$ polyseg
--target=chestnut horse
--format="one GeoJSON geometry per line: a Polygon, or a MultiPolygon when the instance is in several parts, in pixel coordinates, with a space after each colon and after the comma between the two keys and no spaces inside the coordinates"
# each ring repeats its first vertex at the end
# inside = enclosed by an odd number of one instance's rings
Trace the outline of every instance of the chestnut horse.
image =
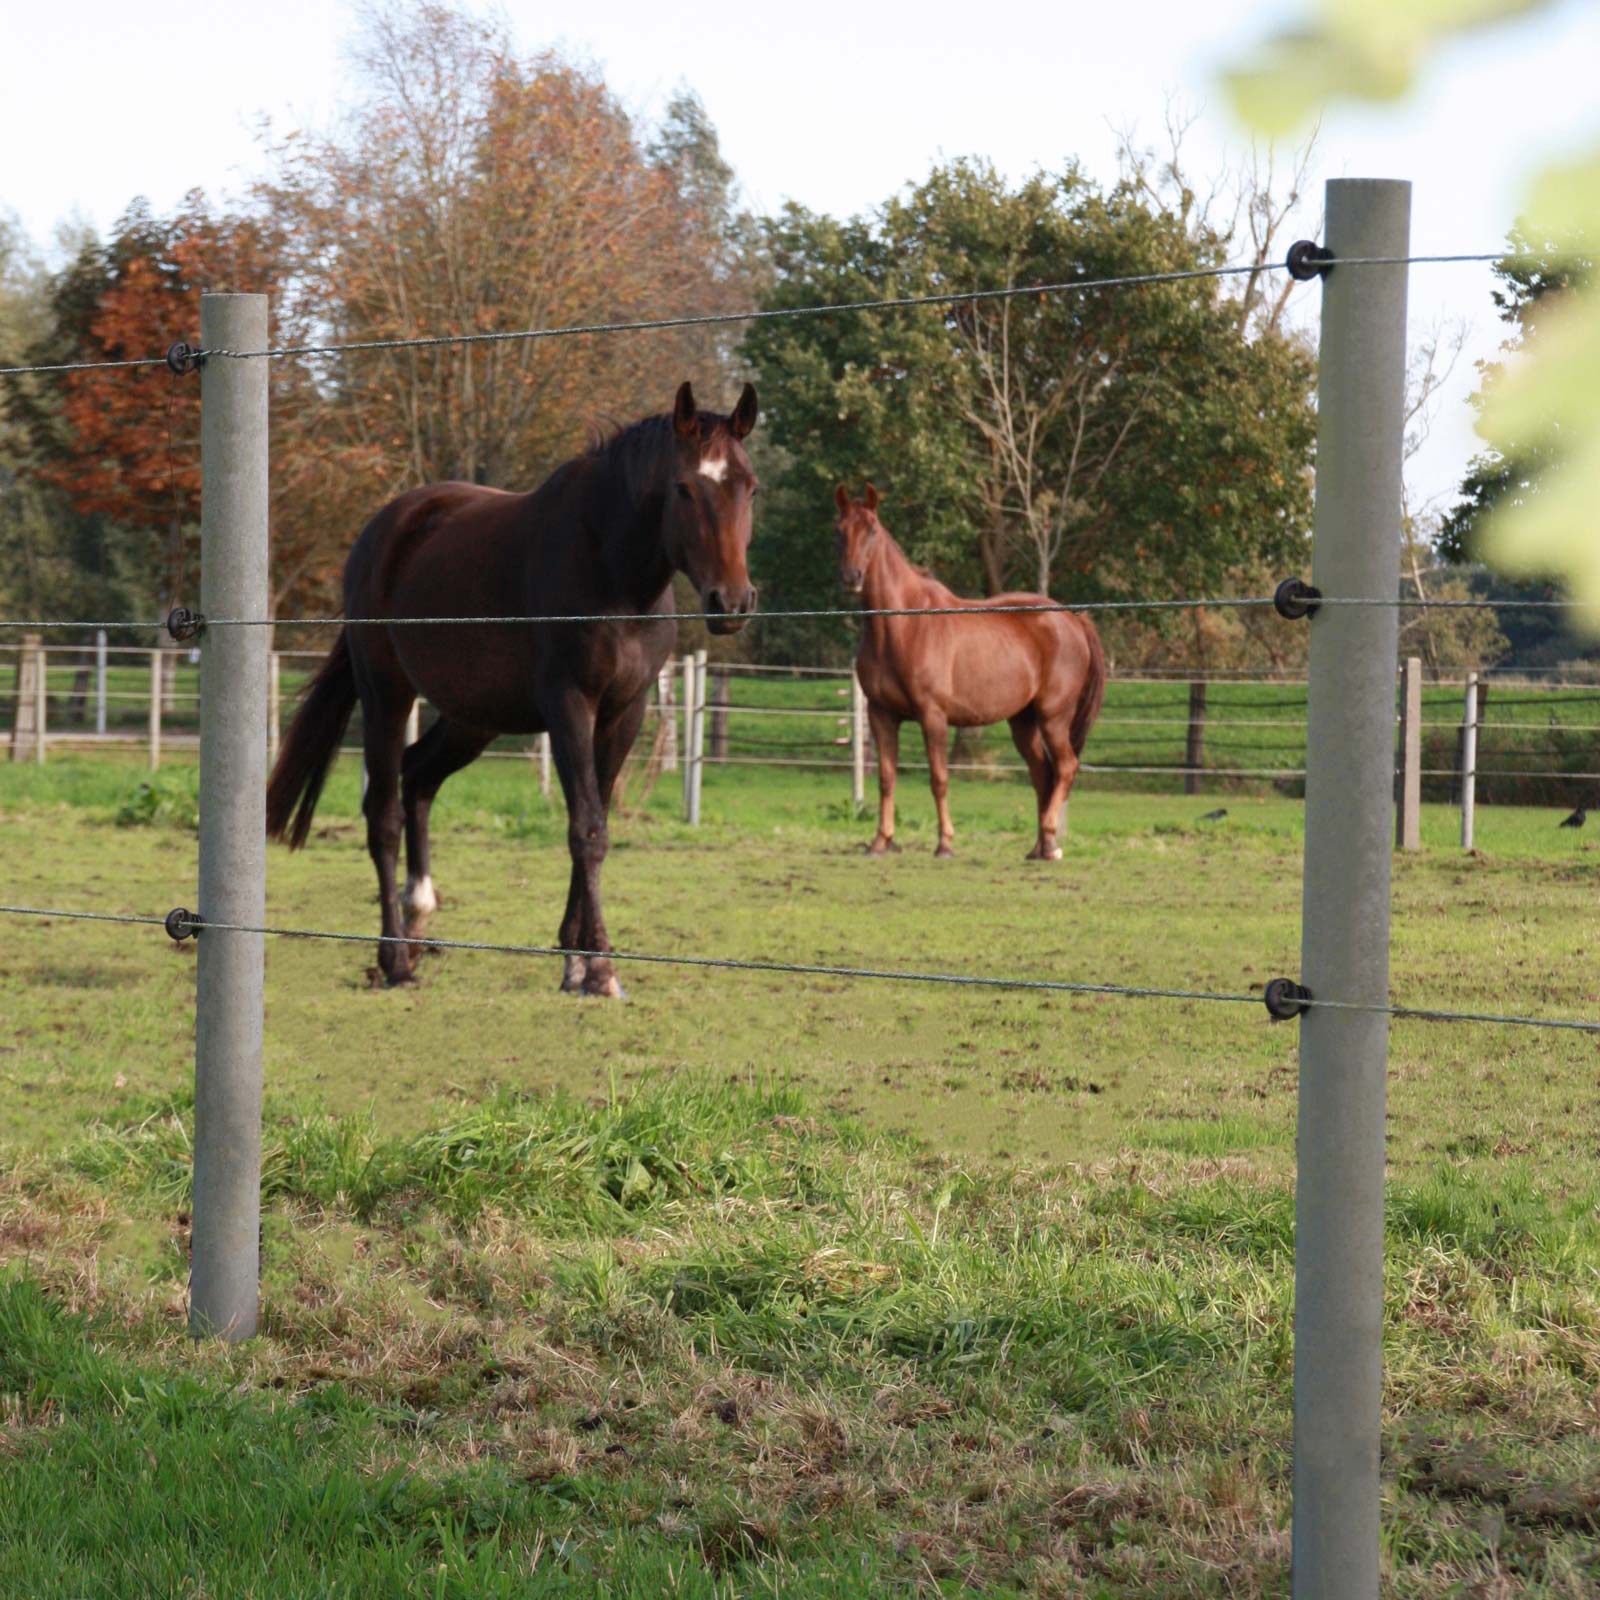
{"type": "Polygon", "coordinates": [[[878,751],[880,802],[878,830],[867,851],[875,855],[900,848],[894,841],[896,769],[900,723],[909,719],[921,724],[940,830],[935,855],[953,856],[953,830],[948,803],[948,729],[1009,721],[1014,742],[1026,762],[1038,800],[1038,838],[1027,859],[1058,860],[1063,854],[1056,837],[1084,744],[1101,707],[1105,678],[1105,658],[1096,628],[1084,615],[1062,611],[1014,612],[991,610],[1003,606],[1051,606],[1048,596],[1025,593],[1001,594],[986,600],[964,600],[908,559],[876,515],[880,497],[870,483],[861,502],[853,502],[842,485],[836,492],[842,582],[872,610],[955,608],[961,615],[866,617],[856,665],[878,751]]]}
{"type": "MultiPolygon", "coordinates": [[[[756,482],[742,443],[757,420],[757,397],[748,384],[730,417],[699,412],[687,381],[678,390],[673,413],[639,421],[557,468],[539,488],[523,495],[463,482],[436,483],[407,492],[381,509],[361,533],[345,565],[344,594],[346,626],[306,694],[269,782],[267,833],[303,845],[325,778],[358,698],[363,711],[368,848],[377,871],[384,937],[419,939],[439,902],[430,875],[428,825],[431,803],[445,779],[477,758],[497,734],[548,732],[568,811],[572,879],[558,942],[567,955],[562,990],[620,997],[600,902],[600,871],[608,849],[607,814],[615,780],[642,724],[649,690],[674,647],[672,574],[689,576],[717,633],[737,632],[756,605],[746,563],[756,482]],[[618,620],[385,626],[368,618],[591,616],[610,613],[618,620]],[[437,708],[438,718],[418,742],[405,747],[407,717],[420,694],[437,708]],[[403,828],[408,863],[404,890],[398,890],[395,867],[403,828]]],[[[379,945],[379,967],[390,985],[413,983],[418,945],[398,941],[379,945]]]]}

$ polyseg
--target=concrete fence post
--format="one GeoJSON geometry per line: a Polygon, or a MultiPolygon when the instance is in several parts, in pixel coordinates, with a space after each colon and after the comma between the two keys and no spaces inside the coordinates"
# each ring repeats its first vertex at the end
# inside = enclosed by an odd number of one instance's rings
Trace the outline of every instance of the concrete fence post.
{"type": "Polygon", "coordinates": [[[95,665],[96,699],[95,731],[98,736],[105,736],[107,729],[107,707],[108,643],[106,630],[97,630],[95,638],[95,665]]]}
{"type": "Polygon", "coordinates": [[[852,775],[852,801],[855,813],[858,817],[864,812],[866,801],[866,697],[858,676],[852,668],[851,690],[850,744],[852,775]]]}
{"type": "Polygon", "coordinates": [[[1475,804],[1479,687],[1477,673],[1468,673],[1464,693],[1461,747],[1460,799],[1461,811],[1461,844],[1464,851],[1474,848],[1475,804]]]}
{"type": "Polygon", "coordinates": [[[690,769],[692,781],[687,821],[693,826],[699,826],[701,811],[707,714],[707,652],[699,649],[693,657],[694,690],[690,769]]]}
{"type": "Polygon", "coordinates": [[[149,669],[150,679],[148,721],[149,767],[152,772],[159,770],[161,761],[162,721],[163,652],[160,648],[150,651],[149,669]]]}
{"type": "Polygon", "coordinates": [[[1406,657],[1401,666],[1399,737],[1400,758],[1397,785],[1395,827],[1395,844],[1403,850],[1413,851],[1421,849],[1420,828],[1422,730],[1422,663],[1418,657],[1406,657]]]}
{"type": "MultiPolygon", "coordinates": [[[[198,937],[196,992],[196,1087],[190,1332],[238,1340],[255,1335],[258,1317],[264,950],[263,935],[203,928],[198,937]]],[[[200,717],[200,812],[198,914],[203,922],[262,927],[265,915],[265,793],[270,640],[267,628],[209,628],[204,635],[200,717]]],[[[212,356],[201,368],[202,420],[201,610],[205,615],[256,618],[268,613],[268,361],[212,356]]],[[[259,294],[210,294],[201,300],[201,340],[205,349],[249,351],[268,347],[267,297],[259,294]]]]}
{"type": "MultiPolygon", "coordinates": [[[[1338,258],[1406,257],[1409,244],[1410,185],[1399,181],[1345,179],[1326,185],[1326,243],[1336,262],[1322,283],[1313,583],[1330,597],[1372,600],[1367,605],[1325,605],[1309,620],[1309,698],[1303,887],[1302,979],[1314,997],[1361,1006],[1388,1006],[1397,610],[1393,603],[1400,553],[1401,461],[1406,360],[1406,266],[1339,266],[1338,258]]],[[[1294,1600],[1376,1600],[1379,1585],[1380,1441],[1385,1091],[1388,1017],[1385,1011],[1313,1007],[1300,1018],[1295,1260],[1293,1588],[1294,1600]]]]}

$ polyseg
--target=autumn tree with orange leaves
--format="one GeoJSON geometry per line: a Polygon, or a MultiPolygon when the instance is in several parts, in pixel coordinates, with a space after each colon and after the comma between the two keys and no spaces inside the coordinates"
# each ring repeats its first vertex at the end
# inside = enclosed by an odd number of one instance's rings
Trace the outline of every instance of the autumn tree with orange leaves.
{"type": "MultiPolygon", "coordinates": [[[[739,288],[725,245],[726,173],[713,139],[645,141],[597,75],[548,53],[520,59],[495,28],[440,6],[372,13],[359,63],[369,95],[336,136],[287,139],[277,147],[277,174],[258,193],[286,268],[279,318],[285,339],[302,344],[517,332],[724,309],[739,288]]],[[[373,469],[363,488],[372,505],[412,483],[448,477],[524,489],[583,444],[587,427],[665,409],[683,377],[701,381],[712,404],[728,386],[726,351],[704,332],[677,330],[633,335],[514,339],[381,350],[310,361],[324,405],[319,436],[326,444],[365,453],[373,469]]],[[[698,114],[697,102],[680,97],[672,112],[680,121],[698,114]]]]}
{"type": "MultiPolygon", "coordinates": [[[[58,281],[51,353],[98,361],[159,355],[177,338],[198,342],[199,295],[209,289],[268,293],[274,348],[511,332],[719,310],[748,297],[730,244],[729,173],[697,101],[681,93],[653,138],[635,126],[596,73],[548,53],[520,58],[497,28],[437,4],[367,11],[354,108],[332,133],[283,136],[271,148],[271,173],[237,210],[214,209],[196,192],[168,219],[136,202],[104,245],[92,242],[58,281]]],[[[529,489],[597,427],[666,409],[679,381],[693,377],[712,405],[733,391],[733,341],[704,329],[433,345],[344,354],[291,354],[271,360],[272,603],[275,611],[336,608],[342,560],[368,515],[414,483],[450,478],[529,489]]],[[[142,604],[194,603],[199,492],[199,380],[157,366],[68,374],[49,395],[25,395],[44,475],[80,513],[112,519],[135,554],[142,604]]]]}

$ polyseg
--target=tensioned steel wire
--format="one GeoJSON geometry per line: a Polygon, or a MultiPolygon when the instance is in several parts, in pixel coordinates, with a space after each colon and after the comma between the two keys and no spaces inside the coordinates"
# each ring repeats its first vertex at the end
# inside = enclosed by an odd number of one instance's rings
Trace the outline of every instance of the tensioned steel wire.
{"type": "MultiPolygon", "coordinates": [[[[945,607],[845,607],[790,609],[744,613],[713,612],[573,613],[375,617],[304,616],[195,618],[200,630],[225,627],[337,627],[589,625],[692,621],[745,623],[787,620],[902,618],[928,616],[987,616],[1021,614],[1080,614],[1211,609],[1271,609],[1277,604],[1273,596],[1217,597],[1115,600],[988,605],[980,601],[945,607]]],[[[1350,596],[1321,596],[1306,603],[1313,606],[1387,607],[1416,610],[1574,609],[1586,603],[1569,599],[1498,601],[1480,600],[1415,600],[1350,596]]],[[[163,630],[164,621],[95,621],[0,619],[0,630],[90,629],[163,630]]]]}
{"type": "MultiPolygon", "coordinates": [[[[370,351],[511,342],[664,330],[871,311],[958,305],[1036,296],[1085,293],[1097,290],[1184,282],[1289,270],[1287,261],[1239,264],[944,293],[618,321],[608,321],[543,328],[434,335],[240,351],[221,349],[189,351],[190,358],[247,359],[337,355],[370,351]]],[[[166,353],[158,356],[108,361],[60,362],[0,368],[0,376],[8,376],[168,365],[166,353]]],[[[1519,258],[1500,252],[1357,258],[1332,263],[1341,267],[1509,261],[1519,258]]]]}
{"type": "MultiPolygon", "coordinates": [[[[1230,1004],[1261,1005],[1261,994],[1029,978],[1015,978],[896,969],[620,951],[577,950],[551,946],[369,934],[215,922],[174,914],[181,937],[218,932],[347,943],[430,947],[438,950],[544,957],[565,957],[776,975],[897,982],[1126,998],[1154,998],[1230,1004]]],[[[1303,998],[1298,1002],[1306,1006],[1383,1013],[1400,1019],[1493,1024],[1600,1033],[1600,1021],[1541,1017],[1303,998]]],[[[46,919],[81,920],[172,927],[172,918],[0,905],[0,913],[46,919]]]]}

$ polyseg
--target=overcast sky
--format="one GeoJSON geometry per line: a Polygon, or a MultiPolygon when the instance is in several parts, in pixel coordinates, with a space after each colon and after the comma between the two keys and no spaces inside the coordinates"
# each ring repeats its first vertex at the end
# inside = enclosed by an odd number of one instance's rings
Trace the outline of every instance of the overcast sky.
{"type": "MultiPolygon", "coordinates": [[[[1217,86],[1217,68],[1296,11],[1292,6],[1139,0],[1124,5],[930,0],[908,7],[816,0],[797,6],[686,6],[631,0],[559,8],[512,0],[500,8],[523,50],[558,45],[599,65],[627,105],[649,117],[681,82],[701,94],[750,204],[768,210],[791,198],[813,208],[845,213],[872,207],[945,156],[987,155],[1012,177],[1077,158],[1099,177],[1113,173],[1117,130],[1131,126],[1156,141],[1171,96],[1197,114],[1185,150],[1194,172],[1211,174],[1243,145],[1217,86]]],[[[262,163],[256,135],[263,115],[281,132],[331,119],[348,76],[342,51],[356,23],[351,6],[310,0],[235,6],[224,0],[77,0],[73,5],[7,5],[0,50],[12,67],[0,108],[0,203],[43,245],[72,217],[104,230],[135,194],[166,210],[195,185],[220,194],[239,187],[262,163]]],[[[1415,184],[1412,244],[1416,253],[1494,250],[1516,215],[1523,176],[1542,160],[1576,150],[1594,132],[1594,66],[1600,62],[1600,7],[1572,0],[1533,23],[1514,24],[1448,51],[1401,109],[1336,113],[1323,123],[1309,205],[1296,234],[1315,230],[1323,177],[1404,177],[1415,184]]],[[[1414,340],[1438,320],[1467,319],[1473,336],[1412,479],[1415,493],[1448,496],[1475,444],[1468,405],[1474,357],[1492,354],[1499,340],[1486,266],[1415,267],[1410,309],[1414,340]]],[[[1314,316],[1316,290],[1300,291],[1304,311],[1314,316]]]]}

